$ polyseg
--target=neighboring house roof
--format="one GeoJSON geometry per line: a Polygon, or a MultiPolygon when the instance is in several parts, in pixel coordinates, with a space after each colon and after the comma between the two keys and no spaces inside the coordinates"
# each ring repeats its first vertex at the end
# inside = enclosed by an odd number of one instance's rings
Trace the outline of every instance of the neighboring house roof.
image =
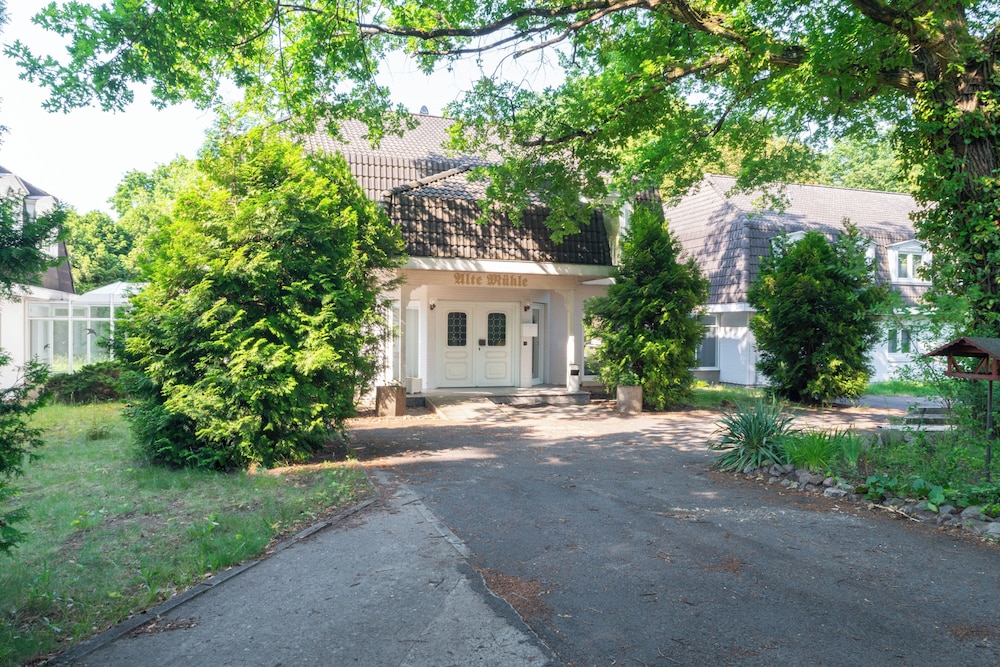
{"type": "MultiPolygon", "coordinates": [[[[761,193],[728,193],[736,183],[733,177],[708,175],[697,188],[675,204],[665,208],[665,215],[672,230],[688,253],[694,257],[711,283],[710,303],[742,303],[757,272],[761,257],[769,255],[772,239],[778,235],[800,231],[819,230],[831,238],[842,232],[844,219],[849,219],[876,247],[876,260],[879,279],[889,283],[889,246],[915,238],[910,215],[919,208],[911,196],[903,194],[814,185],[786,184],[779,193],[786,203],[784,210],[760,209],[761,193]]],[[[925,285],[895,285],[907,302],[913,302],[927,290],[925,285]]]]}
{"type": "Polygon", "coordinates": [[[365,126],[355,120],[341,124],[341,141],[322,131],[306,137],[304,143],[307,149],[343,153],[351,170],[368,196],[384,206],[393,224],[400,228],[409,255],[416,257],[505,260],[598,265],[611,265],[611,256],[607,230],[600,214],[595,214],[579,233],[565,238],[558,244],[552,242],[550,230],[543,224],[549,211],[539,203],[528,208],[517,226],[504,216],[496,215],[486,225],[477,223],[481,210],[477,203],[485,198],[485,183],[470,179],[470,169],[487,163],[480,157],[449,154],[443,147],[454,120],[419,114],[417,127],[399,136],[385,136],[377,148],[372,148],[365,136],[365,126]]]}
{"type": "MultiPolygon", "coordinates": [[[[33,203],[29,209],[34,215],[42,215],[50,211],[57,203],[56,198],[40,188],[26,181],[4,167],[0,165],[0,196],[7,196],[11,193],[32,199],[33,203]]],[[[65,259],[60,264],[47,270],[37,282],[37,286],[73,294],[75,290],[68,254],[68,250],[65,242],[59,241],[55,248],[56,257],[65,259]]]]}
{"type": "Polygon", "coordinates": [[[12,172],[0,165],[0,190],[5,191],[12,189],[25,195],[33,197],[51,197],[53,196],[41,189],[22,179],[12,172]]]}

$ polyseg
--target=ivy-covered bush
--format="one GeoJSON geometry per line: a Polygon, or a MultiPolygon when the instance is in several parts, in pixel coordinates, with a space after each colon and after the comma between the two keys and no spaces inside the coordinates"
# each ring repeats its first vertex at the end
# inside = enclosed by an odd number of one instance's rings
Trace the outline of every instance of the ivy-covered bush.
{"type": "Polygon", "coordinates": [[[703,336],[703,328],[694,314],[707,302],[709,286],[694,259],[681,260],[681,245],[670,233],[660,213],[646,207],[638,207],[631,219],[630,226],[623,240],[620,266],[615,270],[615,283],[610,286],[606,295],[588,300],[585,305],[584,320],[589,338],[601,340],[595,352],[601,380],[610,389],[625,383],[624,377],[636,377],[643,388],[643,405],[650,409],[661,410],[680,405],[690,399],[694,376],[690,369],[695,366],[696,349],[703,336]]]}
{"type": "Polygon", "coordinates": [[[51,375],[46,383],[45,387],[55,401],[68,404],[117,401],[124,399],[125,395],[121,384],[122,364],[116,361],[107,361],[87,365],[70,374],[63,373],[51,375]]]}
{"type": "Polygon", "coordinates": [[[380,322],[377,306],[387,271],[401,259],[402,239],[379,208],[362,193],[341,156],[308,155],[290,141],[257,130],[218,141],[199,162],[200,178],[178,197],[172,219],[152,242],[153,253],[143,267],[150,284],[131,300],[132,310],[120,327],[125,342],[124,357],[137,372],[129,388],[138,395],[127,412],[139,442],[153,459],[173,465],[226,469],[301,460],[320,448],[354,410],[356,393],[369,386],[378,370],[374,354],[380,322]]]}

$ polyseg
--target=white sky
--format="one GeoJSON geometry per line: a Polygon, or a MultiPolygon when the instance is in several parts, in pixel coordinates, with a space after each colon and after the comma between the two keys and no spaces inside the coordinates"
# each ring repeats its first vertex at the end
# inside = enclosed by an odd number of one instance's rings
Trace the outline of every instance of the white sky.
{"type": "MultiPolygon", "coordinates": [[[[137,101],[122,113],[103,112],[98,108],[78,109],[67,114],[46,112],[41,106],[47,95],[39,86],[18,79],[19,70],[12,60],[0,55],[0,123],[9,130],[0,137],[0,165],[84,213],[95,209],[113,213],[107,202],[124,174],[133,169],[148,171],[181,155],[194,158],[213,119],[213,115],[186,104],[158,111],[137,93],[137,101]]],[[[478,72],[473,66],[458,67],[452,72],[439,72],[429,79],[420,74],[412,62],[401,56],[392,60],[385,69],[382,81],[392,89],[394,100],[416,113],[425,104],[431,114],[440,114],[444,105],[454,100],[478,72]]],[[[17,0],[8,4],[8,22],[0,34],[0,43],[8,44],[19,38],[38,54],[63,54],[64,45],[59,37],[35,27],[29,19],[50,0],[17,0]]],[[[522,77],[528,70],[516,67],[522,77]]]]}

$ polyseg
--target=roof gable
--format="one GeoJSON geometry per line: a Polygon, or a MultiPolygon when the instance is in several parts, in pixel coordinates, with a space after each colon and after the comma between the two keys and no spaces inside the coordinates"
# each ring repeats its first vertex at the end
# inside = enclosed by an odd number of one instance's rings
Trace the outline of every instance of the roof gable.
{"type": "Polygon", "coordinates": [[[408,255],[419,257],[505,260],[597,265],[611,265],[611,255],[606,226],[601,215],[594,215],[578,234],[567,236],[558,244],[552,242],[550,230],[544,225],[548,210],[540,204],[530,207],[516,223],[501,215],[494,215],[487,225],[478,224],[481,213],[479,202],[485,199],[486,183],[471,178],[471,169],[487,164],[481,157],[455,154],[443,148],[454,120],[419,114],[417,127],[399,136],[385,136],[377,147],[372,147],[365,137],[365,126],[356,120],[342,123],[340,140],[322,131],[304,138],[306,149],[343,153],[352,172],[367,195],[384,206],[393,224],[401,229],[408,255]]]}
{"type": "MultiPolygon", "coordinates": [[[[876,247],[876,260],[880,278],[889,282],[888,247],[915,238],[911,217],[919,208],[910,195],[816,185],[784,184],[776,191],[786,202],[783,210],[760,208],[763,192],[732,192],[737,180],[733,177],[709,175],[690,193],[665,209],[667,219],[684,247],[698,262],[711,285],[710,303],[738,303],[746,301],[746,294],[757,272],[761,258],[771,253],[771,239],[781,234],[814,230],[833,238],[842,233],[844,220],[849,219],[876,247]]],[[[902,286],[904,300],[913,302],[926,287],[902,286]]]]}

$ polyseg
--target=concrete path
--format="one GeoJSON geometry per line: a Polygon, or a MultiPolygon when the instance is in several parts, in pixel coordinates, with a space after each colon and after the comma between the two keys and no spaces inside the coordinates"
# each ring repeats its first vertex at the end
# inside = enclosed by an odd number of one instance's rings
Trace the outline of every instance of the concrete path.
{"type": "Polygon", "coordinates": [[[435,667],[446,665],[467,666],[554,665],[554,657],[506,602],[486,591],[481,575],[468,566],[466,548],[408,488],[381,477],[379,485],[385,498],[329,527],[298,540],[267,559],[206,584],[167,603],[129,625],[137,627],[128,635],[129,626],[118,628],[61,656],[57,664],[119,666],[336,665],[435,667]],[[140,626],[140,622],[157,619],[152,625],[140,626]]]}

